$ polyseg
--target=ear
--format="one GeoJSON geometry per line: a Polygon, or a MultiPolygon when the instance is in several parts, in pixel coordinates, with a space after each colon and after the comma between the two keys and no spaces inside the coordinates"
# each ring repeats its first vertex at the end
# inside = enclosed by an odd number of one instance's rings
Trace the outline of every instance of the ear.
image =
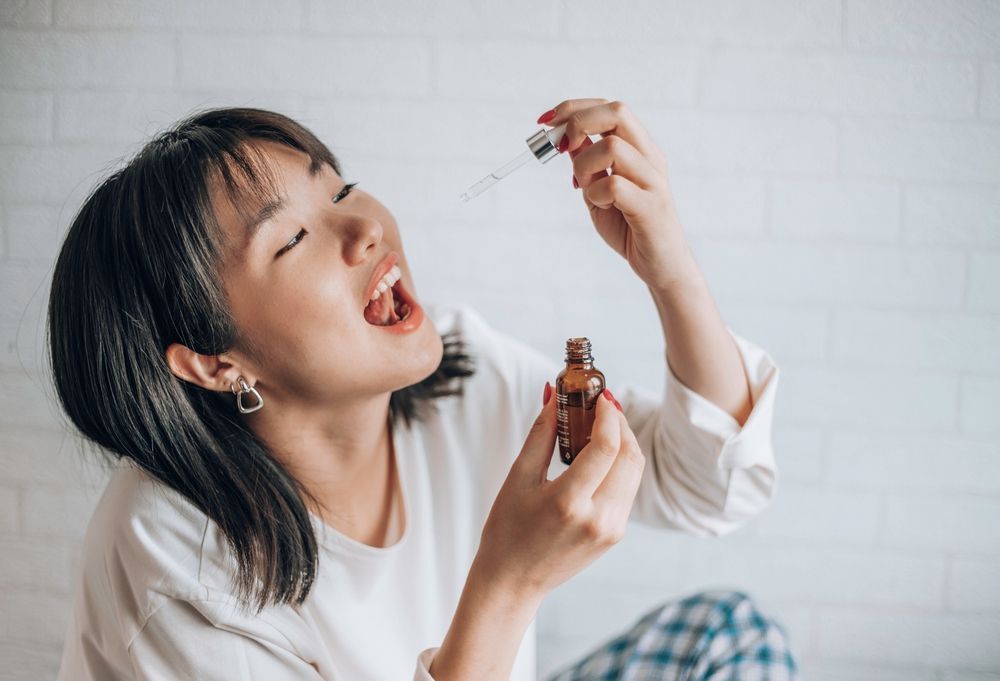
{"type": "Polygon", "coordinates": [[[165,360],[173,374],[183,380],[213,391],[229,391],[231,385],[235,383],[241,374],[251,386],[255,383],[254,378],[243,371],[225,355],[202,355],[179,343],[173,343],[165,350],[165,360]]]}

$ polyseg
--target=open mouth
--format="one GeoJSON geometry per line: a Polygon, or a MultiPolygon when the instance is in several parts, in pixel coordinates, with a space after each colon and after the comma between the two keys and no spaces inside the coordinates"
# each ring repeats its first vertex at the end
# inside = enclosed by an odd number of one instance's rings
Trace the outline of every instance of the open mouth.
{"type": "Polygon", "coordinates": [[[368,323],[378,326],[392,326],[408,319],[413,311],[414,303],[402,284],[402,277],[395,284],[373,301],[368,302],[362,314],[368,323]]]}

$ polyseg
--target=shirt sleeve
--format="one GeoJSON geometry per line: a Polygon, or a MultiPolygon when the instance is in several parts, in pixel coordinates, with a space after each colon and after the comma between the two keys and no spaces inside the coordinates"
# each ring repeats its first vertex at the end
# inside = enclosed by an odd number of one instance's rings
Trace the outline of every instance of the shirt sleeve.
{"type": "MultiPolygon", "coordinates": [[[[650,526],[684,531],[699,536],[718,536],[732,532],[768,505],[776,492],[777,472],[772,441],[772,424],[780,369],[767,352],[726,327],[737,345],[754,404],[742,428],[732,415],[682,383],[671,370],[664,356],[663,366],[666,376],[662,398],[636,385],[618,383],[608,376],[608,386],[617,398],[647,460],[629,519],[650,526]]],[[[563,366],[518,339],[502,334],[510,356],[518,365],[514,370],[519,390],[532,421],[541,405],[541,392],[546,380],[553,382],[563,366]]]]}
{"type": "Polygon", "coordinates": [[[215,606],[168,597],[148,619],[129,647],[129,654],[136,681],[162,681],[177,679],[196,679],[208,681],[267,679],[271,681],[320,681],[321,677],[315,666],[296,653],[292,644],[270,624],[258,618],[246,617],[244,625],[233,620],[213,623],[215,606]]]}
{"type": "Polygon", "coordinates": [[[414,681],[435,681],[429,671],[434,657],[439,649],[439,646],[428,648],[419,653],[417,660],[416,668],[414,674],[414,681]]]}

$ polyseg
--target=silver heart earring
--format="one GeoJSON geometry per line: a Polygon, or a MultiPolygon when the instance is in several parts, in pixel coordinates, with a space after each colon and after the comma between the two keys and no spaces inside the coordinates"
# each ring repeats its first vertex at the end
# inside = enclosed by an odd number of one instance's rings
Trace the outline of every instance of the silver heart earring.
{"type": "Polygon", "coordinates": [[[234,384],[230,384],[231,390],[237,397],[237,404],[238,408],[241,413],[251,413],[260,409],[263,405],[263,400],[256,388],[250,387],[242,376],[239,376],[237,380],[240,385],[240,389],[238,393],[234,384]],[[254,395],[256,402],[254,406],[247,408],[243,406],[243,396],[249,393],[254,395]]]}

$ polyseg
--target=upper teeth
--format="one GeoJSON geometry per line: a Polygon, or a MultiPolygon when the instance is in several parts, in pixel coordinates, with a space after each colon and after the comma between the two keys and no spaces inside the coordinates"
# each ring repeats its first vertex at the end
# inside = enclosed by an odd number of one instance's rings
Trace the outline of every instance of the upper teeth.
{"type": "Polygon", "coordinates": [[[380,280],[371,296],[371,300],[374,301],[383,293],[397,282],[401,276],[401,272],[397,265],[394,265],[388,273],[380,280]]]}

